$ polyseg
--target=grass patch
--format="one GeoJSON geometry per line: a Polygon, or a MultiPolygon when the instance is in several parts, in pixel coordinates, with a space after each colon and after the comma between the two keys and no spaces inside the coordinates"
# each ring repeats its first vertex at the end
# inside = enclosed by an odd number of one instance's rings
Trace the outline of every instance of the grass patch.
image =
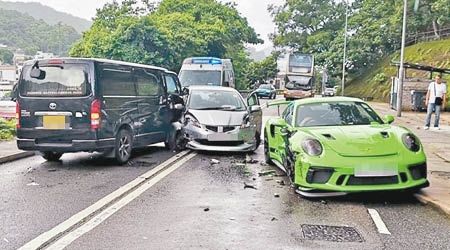
{"type": "MultiPolygon", "coordinates": [[[[400,54],[399,50],[390,56],[382,60],[379,64],[372,67],[363,72],[361,75],[351,78],[346,87],[345,91],[346,95],[357,97],[372,97],[374,100],[379,101],[388,102],[391,85],[391,77],[397,76],[397,68],[394,66],[390,66],[390,61],[399,61],[400,54]]],[[[450,39],[442,40],[416,44],[405,49],[405,62],[414,63],[442,68],[450,68],[450,39]]],[[[407,69],[408,77],[429,78],[429,73],[427,72],[407,69]]],[[[444,73],[443,78],[447,83],[447,96],[448,104],[450,104],[450,75],[444,73]]]]}
{"type": "Polygon", "coordinates": [[[5,120],[7,119],[0,118],[0,139],[3,140],[9,140],[13,139],[16,135],[16,130],[15,128],[16,124],[15,119],[5,120]]]}

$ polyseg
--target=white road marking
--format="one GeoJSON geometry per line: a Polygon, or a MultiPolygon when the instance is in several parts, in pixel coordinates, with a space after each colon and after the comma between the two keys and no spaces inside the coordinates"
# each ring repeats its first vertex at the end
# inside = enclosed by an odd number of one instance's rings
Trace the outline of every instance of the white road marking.
{"type": "Polygon", "coordinates": [[[124,197],[114,204],[103,211],[81,226],[67,234],[45,249],[48,250],[59,250],[63,249],[69,245],[74,241],[100,224],[123,207],[128,204],[147,190],[155,184],[174,171],[180,167],[196,155],[196,153],[193,153],[177,162],[172,166],[162,172],[129,194],[124,197]]]}
{"type": "Polygon", "coordinates": [[[383,234],[387,234],[389,235],[391,234],[387,228],[385,224],[381,218],[378,212],[374,209],[368,209],[368,211],[377,228],[379,233],[383,234]]]}
{"type": "Polygon", "coordinates": [[[97,212],[98,211],[106,207],[111,203],[121,197],[134,188],[147,181],[148,179],[186,155],[191,156],[189,159],[196,155],[195,153],[190,155],[188,155],[190,151],[186,150],[172,157],[153,169],[143,174],[134,180],[119,188],[90,206],[71,217],[50,230],[44,233],[22,246],[19,250],[30,250],[39,249],[47,245],[51,241],[61,236],[66,232],[71,230],[78,224],[97,212]]]}

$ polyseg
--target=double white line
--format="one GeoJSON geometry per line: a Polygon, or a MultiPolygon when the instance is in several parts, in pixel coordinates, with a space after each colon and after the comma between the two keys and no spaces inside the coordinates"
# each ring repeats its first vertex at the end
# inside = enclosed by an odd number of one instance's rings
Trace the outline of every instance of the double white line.
{"type": "Polygon", "coordinates": [[[69,218],[52,229],[44,233],[22,246],[19,250],[50,249],[63,249],[77,239],[97,226],[123,207],[139,196],[155,184],[195,156],[197,155],[188,151],[183,151],[164,162],[155,168],[147,172],[98,201],[92,205],[69,218]]]}

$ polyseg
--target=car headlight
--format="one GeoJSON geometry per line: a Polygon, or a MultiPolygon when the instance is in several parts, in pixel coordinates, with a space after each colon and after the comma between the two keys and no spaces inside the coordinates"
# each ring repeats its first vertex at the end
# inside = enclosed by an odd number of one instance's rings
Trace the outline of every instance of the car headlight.
{"type": "Polygon", "coordinates": [[[194,117],[190,116],[186,116],[185,119],[186,125],[189,124],[193,125],[194,127],[201,128],[201,125],[194,117]]]}
{"type": "Polygon", "coordinates": [[[308,154],[312,156],[317,156],[323,153],[323,148],[321,144],[317,139],[311,138],[306,138],[302,143],[302,147],[304,151],[308,154]]]}
{"type": "Polygon", "coordinates": [[[418,140],[413,134],[407,133],[402,136],[402,140],[404,144],[410,151],[417,152],[420,150],[420,145],[418,140]]]}

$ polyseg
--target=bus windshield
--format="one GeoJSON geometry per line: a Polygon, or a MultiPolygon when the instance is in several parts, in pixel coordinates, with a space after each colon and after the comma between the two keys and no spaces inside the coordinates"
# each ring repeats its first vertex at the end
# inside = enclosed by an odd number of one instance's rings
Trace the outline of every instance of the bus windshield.
{"type": "Polygon", "coordinates": [[[200,85],[221,86],[221,79],[222,81],[221,74],[222,76],[221,71],[203,70],[184,70],[180,72],[180,81],[183,87],[198,85],[200,85]]]}

